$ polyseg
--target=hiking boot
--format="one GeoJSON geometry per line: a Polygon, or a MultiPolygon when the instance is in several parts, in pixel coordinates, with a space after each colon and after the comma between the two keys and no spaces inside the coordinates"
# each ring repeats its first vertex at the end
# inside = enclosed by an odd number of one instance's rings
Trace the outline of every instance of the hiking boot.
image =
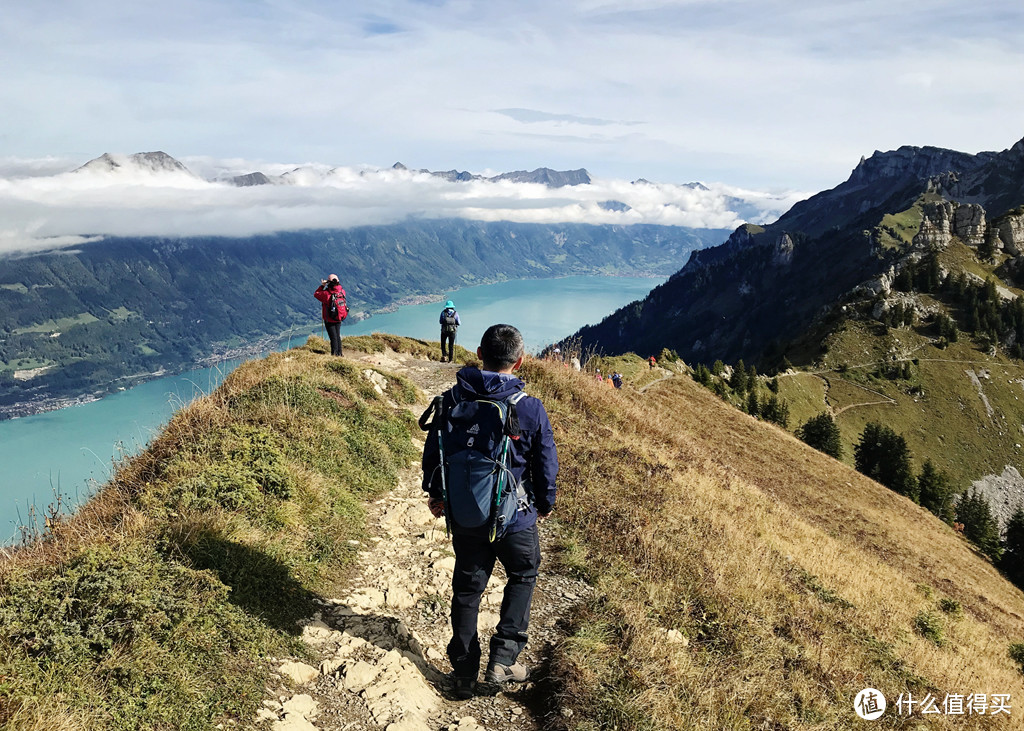
{"type": "Polygon", "coordinates": [[[476,683],[476,678],[456,676],[452,675],[453,687],[453,694],[456,699],[461,700],[467,700],[475,697],[476,683]]]}
{"type": "Polygon", "coordinates": [[[526,682],[530,676],[530,669],[526,666],[518,662],[511,665],[505,665],[493,661],[488,664],[485,679],[489,683],[503,684],[511,682],[520,683],[526,682]]]}

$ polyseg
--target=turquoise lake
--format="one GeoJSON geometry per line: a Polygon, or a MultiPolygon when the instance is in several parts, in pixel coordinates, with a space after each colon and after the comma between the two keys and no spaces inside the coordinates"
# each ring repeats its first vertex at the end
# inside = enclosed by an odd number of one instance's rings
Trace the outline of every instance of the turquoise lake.
{"type": "MultiPolygon", "coordinates": [[[[72,505],[82,502],[94,488],[109,478],[116,458],[140,451],[181,406],[214,389],[238,363],[229,361],[213,368],[197,369],[177,376],[160,378],[90,403],[0,423],[0,544],[7,543],[17,535],[17,526],[26,522],[30,505],[43,509],[54,500],[57,487],[72,505]]],[[[433,340],[439,339],[438,317],[445,299],[453,299],[463,324],[458,333],[458,342],[473,350],[487,326],[500,322],[512,324],[521,329],[529,351],[535,351],[587,324],[595,323],[619,307],[644,296],[665,279],[578,276],[558,279],[512,281],[452,291],[434,303],[408,306],[342,327],[342,337],[379,331],[433,340]]],[[[305,342],[304,335],[280,344],[282,349],[305,342]]],[[[311,296],[311,315],[319,312],[311,296]]],[[[320,334],[319,326],[310,326],[310,333],[320,334]]]]}

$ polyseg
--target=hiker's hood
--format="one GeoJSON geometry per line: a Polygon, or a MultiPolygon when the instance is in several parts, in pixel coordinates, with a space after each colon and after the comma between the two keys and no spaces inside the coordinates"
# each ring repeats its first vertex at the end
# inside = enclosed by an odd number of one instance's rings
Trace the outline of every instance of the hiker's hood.
{"type": "Polygon", "coordinates": [[[483,398],[504,399],[523,389],[524,385],[522,381],[514,375],[481,370],[475,367],[465,367],[458,372],[457,381],[464,394],[468,395],[472,398],[483,398]]]}

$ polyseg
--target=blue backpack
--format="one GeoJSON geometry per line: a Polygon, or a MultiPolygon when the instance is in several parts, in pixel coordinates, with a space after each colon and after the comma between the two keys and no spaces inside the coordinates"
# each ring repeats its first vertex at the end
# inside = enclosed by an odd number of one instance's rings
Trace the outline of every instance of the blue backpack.
{"type": "Polygon", "coordinates": [[[510,468],[511,442],[519,439],[521,431],[515,406],[526,394],[521,391],[504,400],[462,400],[457,386],[451,390],[452,405],[446,409],[443,396],[438,396],[420,418],[420,427],[426,430],[436,426],[440,451],[440,478],[449,532],[487,535],[492,542],[505,536],[520,511],[529,508],[529,496],[520,481],[516,480],[510,468]],[[438,418],[429,424],[425,422],[433,410],[438,418]]]}

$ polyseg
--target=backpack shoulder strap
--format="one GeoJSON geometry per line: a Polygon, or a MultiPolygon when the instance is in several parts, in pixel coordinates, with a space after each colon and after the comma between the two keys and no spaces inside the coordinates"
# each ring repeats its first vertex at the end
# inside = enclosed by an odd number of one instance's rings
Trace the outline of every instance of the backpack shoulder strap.
{"type": "Polygon", "coordinates": [[[518,440],[521,436],[521,431],[516,404],[520,401],[527,395],[524,391],[520,391],[505,399],[508,406],[506,418],[506,422],[504,430],[506,435],[513,440],[518,440]]]}

